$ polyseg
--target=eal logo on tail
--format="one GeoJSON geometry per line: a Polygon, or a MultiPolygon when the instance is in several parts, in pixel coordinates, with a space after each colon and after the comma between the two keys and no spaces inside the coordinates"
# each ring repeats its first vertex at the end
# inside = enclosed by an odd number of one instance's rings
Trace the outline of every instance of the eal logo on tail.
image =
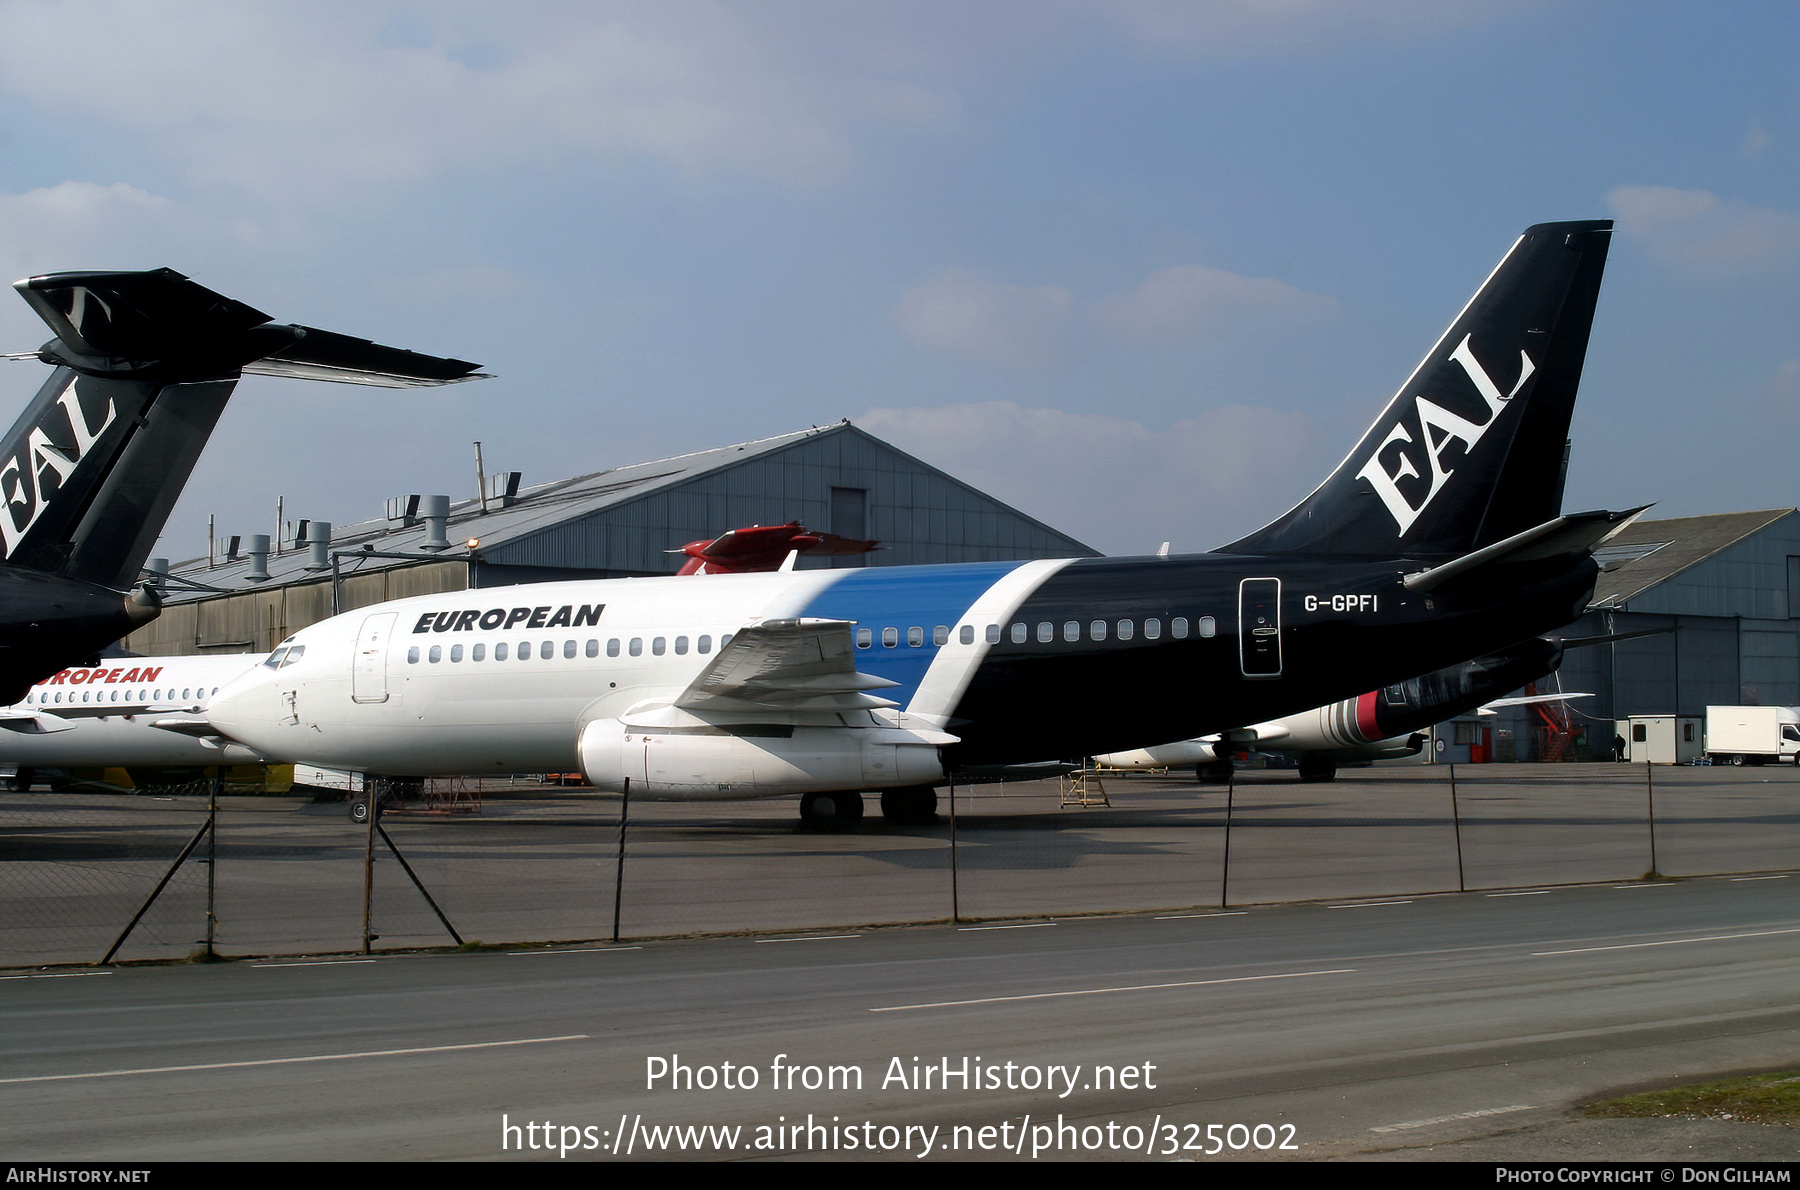
{"type": "Polygon", "coordinates": [[[0,516],[0,543],[10,558],[24,536],[46,508],[48,501],[68,480],[102,434],[117,419],[114,404],[109,398],[99,426],[90,426],[74,385],[62,392],[55,405],[28,434],[23,454],[9,457],[0,466],[0,501],[5,504],[0,516]],[[73,445],[59,445],[49,432],[52,425],[60,432],[65,418],[69,435],[56,434],[73,445]]]}
{"type": "Polygon", "coordinates": [[[1452,441],[1462,441],[1465,455],[1473,450],[1484,434],[1496,424],[1511,400],[1516,397],[1536,370],[1532,359],[1521,349],[1521,372],[1512,390],[1504,395],[1473,354],[1467,333],[1449,358],[1461,366],[1488,406],[1488,418],[1480,423],[1470,421],[1421,396],[1414,396],[1419,432],[1416,440],[1405,422],[1396,422],[1356,477],[1368,481],[1393,517],[1402,537],[1436,497],[1455,470],[1444,466],[1443,456],[1452,441]],[[1403,478],[1424,479],[1414,453],[1421,446],[1430,472],[1430,485],[1417,505],[1410,503],[1398,484],[1403,478]]]}

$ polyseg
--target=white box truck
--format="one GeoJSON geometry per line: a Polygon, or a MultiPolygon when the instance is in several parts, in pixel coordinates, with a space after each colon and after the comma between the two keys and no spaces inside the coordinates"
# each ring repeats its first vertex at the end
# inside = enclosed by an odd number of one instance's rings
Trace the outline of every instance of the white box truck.
{"type": "Polygon", "coordinates": [[[1707,706],[1705,718],[1705,750],[1715,764],[1756,765],[1792,760],[1800,764],[1800,709],[1777,706],[1707,706]]]}

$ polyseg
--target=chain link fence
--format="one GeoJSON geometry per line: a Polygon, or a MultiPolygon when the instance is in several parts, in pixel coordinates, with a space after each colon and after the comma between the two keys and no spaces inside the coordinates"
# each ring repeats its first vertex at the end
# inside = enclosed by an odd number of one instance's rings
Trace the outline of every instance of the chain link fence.
{"type": "Polygon", "coordinates": [[[1752,769],[1500,764],[1346,769],[1334,783],[1307,783],[1284,771],[1244,772],[1229,786],[1198,784],[1191,774],[1099,774],[1074,796],[1057,780],[971,786],[941,791],[936,824],[889,826],[876,812],[843,831],[802,830],[792,801],[624,804],[616,794],[518,781],[430,782],[401,790],[371,829],[348,802],[215,789],[211,781],[128,792],[100,788],[0,793],[0,966],[225,956],[336,953],[468,944],[529,944],[727,933],[776,934],[946,920],[987,921],[1120,912],[1206,912],[1243,905],[1731,873],[1778,873],[1800,866],[1800,772],[1792,766],[1752,769]]]}

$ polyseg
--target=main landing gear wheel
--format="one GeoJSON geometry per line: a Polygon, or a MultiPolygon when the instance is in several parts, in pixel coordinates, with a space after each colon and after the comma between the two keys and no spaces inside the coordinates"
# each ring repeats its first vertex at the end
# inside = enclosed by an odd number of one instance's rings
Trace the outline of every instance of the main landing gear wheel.
{"type": "Polygon", "coordinates": [[[882,815],[888,822],[898,825],[925,825],[937,821],[937,795],[934,788],[929,786],[922,786],[887,790],[881,794],[882,815]]]}
{"type": "Polygon", "coordinates": [[[863,798],[859,792],[826,792],[803,794],[800,810],[802,826],[811,829],[840,829],[849,827],[862,819],[864,812],[863,798]]]}
{"type": "Polygon", "coordinates": [[[1196,774],[1200,784],[1229,784],[1233,777],[1233,762],[1229,759],[1220,759],[1212,762],[1201,763],[1196,766],[1196,774]]]}
{"type": "Polygon", "coordinates": [[[1302,782],[1328,782],[1335,779],[1336,765],[1331,759],[1308,755],[1302,757],[1298,763],[1298,772],[1302,782]]]}

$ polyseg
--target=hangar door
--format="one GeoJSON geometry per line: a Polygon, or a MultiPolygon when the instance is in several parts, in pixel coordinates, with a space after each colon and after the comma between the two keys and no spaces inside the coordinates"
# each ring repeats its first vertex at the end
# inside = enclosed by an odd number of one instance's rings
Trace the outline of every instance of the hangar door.
{"type": "Polygon", "coordinates": [[[399,613],[388,612],[371,615],[365,618],[359,631],[353,665],[352,686],[353,701],[360,703],[380,703],[388,700],[386,665],[387,644],[399,613]]]}

